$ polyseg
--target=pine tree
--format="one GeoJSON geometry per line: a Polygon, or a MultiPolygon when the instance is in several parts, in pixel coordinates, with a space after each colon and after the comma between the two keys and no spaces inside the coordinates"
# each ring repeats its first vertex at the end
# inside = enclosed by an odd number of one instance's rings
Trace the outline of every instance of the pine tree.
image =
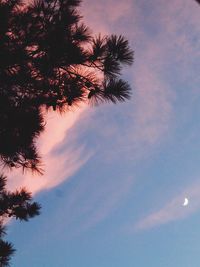
{"type": "Polygon", "coordinates": [[[93,37],[87,26],[82,22],[82,18],[77,9],[81,1],[77,0],[36,0],[27,5],[19,0],[0,0],[0,7],[0,132],[0,158],[3,164],[11,168],[16,167],[41,172],[41,161],[35,143],[36,139],[44,129],[45,125],[44,121],[45,109],[51,109],[59,112],[63,112],[84,102],[94,105],[104,102],[122,102],[130,98],[131,89],[128,83],[120,78],[123,65],[131,65],[133,61],[133,52],[130,48],[127,40],[121,35],[102,36],[100,35],[93,37]]]}
{"type": "Polygon", "coordinates": [[[12,244],[4,240],[3,239],[6,233],[6,230],[4,225],[6,220],[9,218],[13,218],[17,219],[21,221],[27,221],[35,216],[39,215],[40,211],[40,206],[37,202],[32,202],[32,198],[31,194],[24,189],[19,190],[14,192],[10,192],[6,190],[6,177],[0,174],[0,267],[4,267],[8,266],[12,255],[14,254],[15,250],[12,244]]]}

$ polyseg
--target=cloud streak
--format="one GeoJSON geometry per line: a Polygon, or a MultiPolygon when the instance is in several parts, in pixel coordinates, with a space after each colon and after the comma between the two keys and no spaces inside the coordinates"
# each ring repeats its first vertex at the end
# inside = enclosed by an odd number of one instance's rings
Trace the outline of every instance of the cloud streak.
{"type": "MultiPolygon", "coordinates": [[[[136,28],[134,32],[134,37],[139,36],[141,42],[145,44],[144,50],[138,47],[137,55],[137,59],[132,70],[133,71],[130,79],[132,84],[134,84],[134,90],[133,101],[125,108],[121,106],[122,113],[121,114],[122,119],[126,124],[123,129],[112,112],[112,107],[103,107],[102,116],[104,116],[103,121],[100,117],[89,116],[85,125],[86,128],[95,127],[98,136],[97,141],[93,146],[98,147],[100,153],[104,153],[104,160],[113,162],[116,157],[123,157],[124,160],[133,158],[139,163],[159,144],[169,130],[172,111],[172,101],[173,97],[167,84],[161,78],[157,72],[160,58],[159,57],[163,52],[162,47],[157,46],[149,40],[145,33],[141,33],[141,28],[136,28]],[[108,140],[109,144],[101,142],[103,138],[104,141],[108,140]]],[[[80,220],[81,222],[81,229],[85,230],[96,225],[104,220],[115,210],[119,207],[126,195],[128,195],[133,185],[134,177],[117,177],[99,185],[95,179],[92,183],[97,183],[91,186],[91,181],[85,181],[79,184],[78,188],[70,193],[65,209],[68,218],[62,218],[62,222],[66,222],[66,225],[70,225],[80,220]],[[96,189],[92,192],[88,191],[91,187],[96,189]]],[[[84,12],[92,28],[99,29],[106,33],[111,31],[107,22],[116,23],[120,20],[130,15],[130,11],[132,6],[132,1],[123,2],[124,8],[120,9],[120,3],[114,1],[110,1],[104,5],[102,4],[90,3],[90,1],[86,1],[84,12]],[[113,6],[119,7],[115,9],[115,15],[113,12],[113,6]],[[105,14],[114,14],[111,18],[105,14]],[[93,14],[95,14],[95,19],[93,19],[93,14]],[[104,21],[102,15],[106,17],[104,21]]],[[[132,36],[131,31],[128,35],[132,36]]]]}
{"type": "MultiPolygon", "coordinates": [[[[117,28],[124,30],[131,41],[136,41],[136,60],[133,67],[133,72],[130,78],[134,87],[133,100],[129,106],[123,110],[123,116],[128,122],[125,126],[121,126],[118,121],[114,122],[117,116],[112,118],[109,123],[104,122],[104,127],[97,125],[98,134],[102,132],[102,136],[107,137],[112,144],[111,136],[115,136],[113,146],[105,152],[105,159],[108,160],[123,154],[124,160],[129,159],[137,160],[137,164],[141,164],[144,159],[149,157],[161,143],[166,141],[168,135],[171,131],[173,126],[172,121],[176,113],[174,104],[177,100],[177,88],[169,82],[167,75],[172,76],[174,80],[182,79],[188,77],[188,73],[195,73],[195,66],[194,62],[199,54],[199,50],[194,45],[194,39],[199,31],[199,12],[195,11],[196,5],[188,2],[184,4],[182,0],[177,0],[170,3],[163,1],[149,1],[154,9],[145,17],[143,8],[134,2],[127,1],[125,6],[126,10],[122,13],[118,9],[118,14],[104,20],[101,15],[105,16],[105,12],[94,12],[92,4],[88,10],[91,14],[95,14],[95,25],[100,25],[104,29],[105,25],[105,21],[109,20],[111,26],[114,20],[117,28]],[[127,23],[127,17],[134,23],[133,27],[128,27],[123,22],[123,18],[127,23]],[[130,17],[130,9],[133,13],[137,19],[130,17]],[[172,73],[175,69],[176,74],[172,73]]],[[[148,228],[182,218],[186,217],[190,214],[196,211],[199,207],[198,189],[199,185],[195,185],[183,192],[160,210],[154,212],[140,221],[136,227],[141,229],[148,228]],[[182,202],[186,194],[193,200],[187,209],[182,207],[182,202]]],[[[91,213],[88,220],[88,225],[96,223],[106,218],[112,211],[112,203],[115,202],[116,192],[112,190],[109,195],[109,202],[103,199],[100,206],[94,204],[97,198],[96,194],[91,200],[96,209],[95,213],[91,213]],[[107,210],[103,210],[107,204],[107,210]]],[[[102,7],[106,9],[106,14],[111,14],[116,2],[110,0],[108,5],[102,7]]],[[[115,207],[120,204],[120,201],[116,201],[115,207]]],[[[140,2],[144,4],[145,0],[140,2]]],[[[111,31],[109,27],[107,32],[111,31]]]]}
{"type": "Polygon", "coordinates": [[[11,190],[21,187],[25,187],[29,190],[34,194],[39,192],[45,190],[52,188],[58,185],[70,177],[82,166],[83,166],[90,156],[90,151],[85,152],[83,143],[82,145],[76,144],[75,136],[76,132],[72,131],[79,119],[81,115],[85,110],[87,108],[81,108],[81,109],[72,113],[68,113],[64,115],[57,114],[52,112],[48,113],[46,119],[47,123],[45,132],[40,136],[38,144],[39,150],[42,155],[42,160],[44,163],[45,174],[42,176],[33,175],[27,172],[28,173],[23,174],[21,170],[15,170],[8,174],[8,188],[11,190]],[[58,154],[57,149],[61,150],[58,154]],[[61,148],[65,147],[65,149],[61,148]]]}
{"type": "MultiPolygon", "coordinates": [[[[99,123],[98,117],[94,120],[86,110],[85,114],[84,129],[95,127],[96,135],[107,138],[109,144],[104,144],[101,138],[97,138],[97,142],[94,146],[99,148],[105,156],[105,161],[112,160],[116,157],[123,157],[124,161],[132,159],[139,164],[153,152],[160,143],[166,140],[166,136],[171,129],[171,119],[174,112],[173,102],[176,97],[171,88],[164,74],[169,66],[179,64],[180,70],[180,76],[186,76],[192,64],[188,67],[186,63],[180,66],[180,58],[189,59],[188,53],[194,58],[198,53],[196,48],[193,53],[191,39],[186,31],[179,31],[184,26],[182,22],[187,17],[194,26],[197,20],[195,16],[189,16],[190,8],[194,8],[189,4],[183,4],[181,0],[177,0],[172,3],[166,3],[166,1],[150,1],[157,11],[157,17],[152,13],[145,17],[141,6],[135,1],[127,0],[122,2],[111,0],[96,3],[86,0],[83,9],[86,20],[97,33],[105,34],[113,31],[112,27],[119,30],[118,34],[125,32],[131,42],[136,42],[136,59],[129,79],[134,87],[133,100],[129,105],[121,107],[121,111],[114,117],[112,108],[105,108],[103,123],[99,123]],[[118,120],[119,114],[126,127],[122,127],[118,120]],[[147,28],[153,22],[157,24],[156,29],[147,28]],[[127,28],[127,19],[134,24],[127,28]],[[174,10],[179,10],[177,15],[174,10]],[[151,29],[153,34],[148,34],[151,29]],[[105,113],[109,110],[111,114],[105,113]],[[184,50],[184,57],[181,51],[184,50]]],[[[46,133],[41,138],[39,142],[44,159],[46,172],[44,177],[23,177],[19,174],[11,179],[9,187],[26,186],[35,193],[43,190],[52,188],[72,176],[90,157],[90,152],[85,154],[84,146],[77,146],[76,139],[71,135],[71,131],[79,120],[82,111],[62,117],[49,115],[46,133]],[[65,147],[65,150],[55,151],[61,147],[65,147]]],[[[122,200],[132,186],[133,177],[118,178],[119,187],[116,181],[114,187],[106,181],[106,186],[100,184],[94,192],[88,196],[88,185],[86,181],[80,184],[79,188],[70,194],[66,208],[71,221],[76,221],[76,219],[87,214],[87,219],[84,219],[85,228],[91,227],[105,219],[114,210],[119,206],[122,200]],[[82,196],[86,201],[82,201],[82,196]]],[[[176,198],[161,209],[149,215],[139,222],[136,228],[143,229],[171,221],[176,217],[181,218],[192,209],[192,202],[187,210],[181,207],[182,200],[185,196],[183,193],[180,197],[176,198]]],[[[195,188],[191,189],[191,195],[196,197],[195,188]]],[[[81,135],[73,130],[73,134],[81,135]]],[[[198,31],[197,25],[194,31],[198,31]]]]}
{"type": "Polygon", "coordinates": [[[165,224],[178,220],[183,219],[194,213],[200,209],[200,183],[198,182],[197,182],[190,186],[189,186],[183,190],[176,196],[170,201],[167,203],[160,209],[151,213],[142,219],[137,222],[132,229],[133,230],[143,230],[148,229],[165,224]],[[189,197],[189,205],[185,207],[183,206],[183,202],[185,197],[189,197]]]}

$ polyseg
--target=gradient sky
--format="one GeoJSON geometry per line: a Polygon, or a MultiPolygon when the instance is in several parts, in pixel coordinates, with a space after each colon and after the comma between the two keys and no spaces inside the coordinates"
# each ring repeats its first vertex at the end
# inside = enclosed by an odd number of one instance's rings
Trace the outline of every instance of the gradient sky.
{"type": "Polygon", "coordinates": [[[135,51],[135,61],[132,67],[124,70],[124,78],[129,81],[133,88],[132,100],[118,105],[103,105],[97,108],[85,107],[61,117],[49,113],[47,129],[38,142],[43,154],[46,172],[43,177],[22,177],[21,173],[12,174],[8,184],[11,189],[25,186],[34,193],[34,197],[42,206],[42,214],[27,223],[14,222],[9,225],[7,239],[15,244],[17,252],[12,261],[14,267],[133,267],[200,267],[200,102],[200,60],[200,7],[194,0],[106,0],[95,1],[84,0],[81,9],[85,21],[97,35],[100,32],[104,34],[114,33],[126,35],[135,51]],[[189,204],[186,208],[182,206],[185,197],[189,197],[189,204]]]}

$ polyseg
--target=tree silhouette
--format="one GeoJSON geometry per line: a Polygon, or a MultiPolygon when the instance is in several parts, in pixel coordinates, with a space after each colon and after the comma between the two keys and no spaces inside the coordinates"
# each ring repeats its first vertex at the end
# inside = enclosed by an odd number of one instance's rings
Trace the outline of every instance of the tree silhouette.
{"type": "Polygon", "coordinates": [[[9,264],[11,257],[15,251],[12,244],[8,242],[3,240],[6,233],[6,230],[4,225],[6,220],[9,218],[13,218],[18,219],[22,221],[27,221],[37,215],[39,215],[40,207],[38,203],[32,201],[31,194],[24,189],[18,190],[20,191],[10,192],[5,189],[6,185],[6,177],[0,174],[0,267],[4,267],[9,266],[9,264]]]}
{"type": "Polygon", "coordinates": [[[45,125],[44,121],[45,111],[49,109],[60,112],[64,112],[84,102],[94,105],[104,102],[122,102],[130,98],[131,89],[128,83],[120,78],[123,65],[130,65],[133,61],[133,52],[130,48],[127,40],[121,35],[102,36],[100,35],[93,37],[87,26],[82,22],[82,18],[77,9],[81,1],[77,0],[36,0],[24,5],[21,0],[0,0],[0,7],[0,126],[0,158],[3,164],[11,168],[20,167],[42,173],[41,162],[35,143],[37,138],[44,129],[45,125]]]}
{"type": "Polygon", "coordinates": [[[4,227],[2,223],[0,223],[0,267],[5,267],[9,266],[9,263],[11,259],[11,257],[15,252],[15,250],[12,244],[8,242],[3,240],[4,235],[5,237],[6,231],[5,225],[4,227]]]}
{"type": "MultiPolygon", "coordinates": [[[[130,48],[127,40],[123,36],[109,35],[111,36],[92,35],[90,29],[82,22],[82,18],[77,9],[82,1],[76,0],[36,0],[25,4],[20,0],[0,0],[0,163],[10,168],[20,168],[42,173],[41,160],[36,145],[37,139],[45,127],[45,115],[48,110],[60,112],[66,112],[84,102],[92,105],[96,105],[106,102],[123,102],[131,97],[131,89],[128,83],[121,78],[121,70],[124,65],[131,65],[133,61],[133,52],[130,48]]],[[[15,250],[12,244],[3,239],[6,233],[4,225],[7,218],[13,218],[25,221],[39,214],[40,206],[32,200],[31,194],[24,189],[12,193],[5,190],[6,178],[0,174],[0,267],[9,266],[9,261],[15,250]]]]}

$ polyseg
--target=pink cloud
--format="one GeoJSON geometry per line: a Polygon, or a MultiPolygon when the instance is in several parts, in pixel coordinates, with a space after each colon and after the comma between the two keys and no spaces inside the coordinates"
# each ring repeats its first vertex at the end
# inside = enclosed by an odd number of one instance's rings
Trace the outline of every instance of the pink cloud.
{"type": "MultiPolygon", "coordinates": [[[[143,144],[147,144],[146,154],[148,155],[152,149],[155,149],[156,145],[164,139],[173,126],[171,123],[171,114],[176,115],[173,103],[177,96],[178,89],[172,93],[169,85],[163,74],[165,70],[166,66],[170,66],[179,69],[181,80],[187,80],[191,72],[195,73],[195,64],[192,63],[199,58],[199,47],[194,40],[195,36],[199,36],[200,31],[199,16],[199,10],[196,5],[195,1],[182,1],[177,0],[170,3],[161,4],[159,8],[159,15],[157,19],[161,28],[163,31],[156,35],[151,39],[144,35],[138,34],[145,44],[142,51],[138,55],[138,60],[143,62],[143,65],[138,62],[135,70],[134,81],[136,88],[136,110],[135,119],[137,138],[139,142],[139,146],[142,150],[141,142],[143,139],[143,144]]],[[[200,184],[196,183],[188,187],[176,196],[160,209],[147,215],[137,223],[133,224],[129,227],[130,231],[146,229],[154,227],[174,221],[185,218],[200,209],[200,184]],[[182,206],[183,200],[187,195],[190,200],[189,206],[184,208],[182,206]]],[[[144,153],[142,153],[141,157],[144,157],[144,153]]],[[[137,36],[136,32],[133,36],[137,36]]]]}
{"type": "Polygon", "coordinates": [[[134,116],[135,129],[133,135],[136,141],[143,142],[147,144],[153,144],[157,142],[165,132],[169,129],[169,125],[172,108],[172,94],[169,89],[167,84],[163,83],[159,78],[160,78],[158,74],[150,69],[146,66],[140,66],[135,71],[135,83],[137,91],[136,90],[135,102],[136,104],[134,116]]]}
{"type": "MultiPolygon", "coordinates": [[[[135,26],[129,33],[136,41],[135,62],[133,68],[133,78],[132,83],[134,88],[132,109],[129,112],[129,117],[132,121],[132,125],[128,128],[126,137],[120,138],[125,147],[124,140],[129,143],[128,147],[133,147],[132,151],[139,151],[140,157],[150,153],[163,141],[170,132],[173,126],[171,122],[172,118],[172,113],[175,117],[175,108],[174,103],[177,96],[178,88],[175,90],[164,75],[169,72],[169,68],[179,69],[181,80],[188,79],[190,74],[195,72],[195,66],[192,62],[199,57],[199,47],[193,39],[195,36],[199,36],[200,31],[199,16],[199,11],[195,2],[177,0],[170,3],[163,1],[157,6],[158,12],[155,22],[158,26],[157,34],[151,35],[144,31],[142,23],[143,16],[142,11],[136,6],[134,7],[137,19],[133,19],[135,26]]],[[[199,75],[198,77],[198,85],[199,83],[199,75]]]]}
{"type": "MultiPolygon", "coordinates": [[[[50,189],[50,188],[54,187],[70,177],[87,161],[90,156],[90,152],[85,154],[84,146],[77,148],[73,148],[76,146],[75,139],[73,144],[69,144],[67,141],[68,135],[69,130],[73,127],[78,120],[81,115],[86,109],[86,107],[82,108],[82,109],[60,116],[60,114],[53,113],[49,113],[46,118],[47,124],[46,130],[43,135],[40,136],[38,143],[39,149],[42,155],[43,161],[45,165],[45,174],[40,177],[36,176],[34,177],[28,173],[24,175],[19,171],[13,171],[7,175],[9,175],[8,187],[12,190],[19,187],[25,187],[31,191],[34,194],[42,190],[50,189]],[[51,152],[56,149],[61,143],[66,146],[66,150],[60,154],[55,154],[51,152]]],[[[92,18],[89,6],[84,10],[86,17],[89,17],[89,21],[91,21],[96,31],[105,34],[109,32],[108,27],[99,23],[96,24],[97,20],[92,18]],[[90,15],[87,13],[88,11],[90,15]]],[[[110,17],[111,21],[120,18],[129,7],[118,3],[118,9],[115,10],[110,17]]],[[[97,14],[101,15],[102,11],[102,5],[96,4],[97,14]]],[[[112,0],[107,3],[107,10],[109,10],[112,4],[112,0]]],[[[130,3],[130,0],[127,0],[127,3],[130,3]]]]}
{"type": "Polygon", "coordinates": [[[108,34],[113,33],[111,29],[111,25],[114,25],[118,19],[125,18],[129,15],[133,15],[132,11],[133,11],[131,8],[133,4],[132,0],[117,1],[113,0],[101,1],[96,1],[95,4],[90,0],[85,0],[82,5],[81,9],[81,13],[82,11],[84,16],[84,21],[90,26],[93,31],[94,35],[99,33],[104,34],[108,34]]]}
{"type": "Polygon", "coordinates": [[[122,177],[119,180],[117,176],[115,182],[111,179],[103,179],[104,182],[95,180],[95,177],[86,181],[81,179],[79,182],[68,195],[62,198],[62,202],[65,202],[64,209],[63,206],[57,208],[55,218],[59,217],[60,228],[59,226],[56,231],[56,235],[68,231],[68,237],[71,236],[78,235],[82,232],[86,231],[91,228],[95,226],[105,220],[112,212],[116,211],[121,204],[123,200],[130,191],[134,182],[134,178],[131,176],[127,177],[122,177]],[[77,229],[77,223],[80,224],[77,229]]]}
{"type": "Polygon", "coordinates": [[[23,174],[21,170],[14,171],[8,174],[9,179],[8,184],[9,189],[13,190],[13,189],[21,187],[25,187],[29,190],[34,194],[40,191],[52,188],[56,186],[73,175],[90,157],[90,151],[85,152],[84,145],[76,146],[76,142],[71,137],[69,131],[71,129],[75,126],[81,115],[84,112],[86,108],[84,107],[79,110],[62,115],[51,112],[48,114],[46,120],[47,120],[46,131],[42,135],[39,140],[39,149],[41,153],[44,164],[45,174],[42,176],[34,176],[30,173],[23,174]],[[65,150],[59,153],[55,153],[55,149],[60,146],[66,146],[65,150]],[[68,141],[69,138],[74,142],[68,141]]]}
{"type": "Polygon", "coordinates": [[[188,217],[190,215],[200,209],[200,183],[198,182],[192,185],[187,187],[179,193],[171,200],[167,203],[160,209],[149,214],[147,216],[140,220],[134,225],[129,227],[130,230],[134,231],[147,229],[155,227],[172,222],[178,220],[188,217]],[[189,205],[184,207],[183,202],[186,196],[189,200],[189,205]]]}
{"type": "MultiPolygon", "coordinates": [[[[162,1],[165,5],[160,6],[160,12],[157,20],[162,23],[162,28],[166,30],[153,37],[144,32],[141,21],[143,20],[142,11],[135,7],[133,12],[131,0],[121,1],[110,0],[103,4],[100,2],[85,1],[82,8],[84,12],[85,19],[96,33],[100,32],[104,34],[112,32],[111,26],[119,19],[129,17],[134,24],[119,28],[124,30],[130,39],[133,37],[138,43],[138,47],[136,47],[136,60],[133,67],[131,81],[134,88],[132,101],[129,105],[127,110],[121,105],[125,120],[130,120],[127,129],[122,129],[115,117],[106,121],[103,126],[93,120],[86,111],[86,117],[85,127],[90,127],[91,123],[97,129],[98,133],[108,137],[112,143],[114,135],[115,150],[109,151],[105,151],[105,160],[112,160],[114,156],[123,155],[121,156],[137,159],[138,164],[153,151],[165,139],[171,128],[171,117],[173,113],[173,102],[176,96],[172,91],[169,85],[162,75],[166,62],[171,61],[170,56],[174,46],[177,46],[181,52],[183,48],[185,54],[190,53],[191,57],[198,55],[192,53],[192,44],[185,34],[178,34],[180,22],[184,17],[176,17],[172,11],[178,9],[180,14],[183,11],[182,7],[183,1],[179,0],[169,3],[162,1]],[[170,37],[170,42],[166,39],[170,37]]],[[[36,193],[41,190],[52,188],[71,176],[86,162],[91,153],[85,155],[84,146],[76,148],[76,141],[72,144],[66,143],[66,150],[60,154],[55,154],[51,152],[60,145],[70,135],[70,131],[78,120],[82,111],[63,117],[51,118],[51,113],[48,118],[49,128],[39,142],[46,164],[46,174],[42,177],[23,177],[19,174],[10,180],[10,188],[21,186],[26,186],[36,193]]],[[[82,214],[89,213],[88,220],[84,221],[85,228],[92,226],[103,220],[114,210],[119,206],[123,198],[131,187],[133,178],[122,177],[119,183],[120,185],[116,191],[116,187],[99,185],[98,190],[91,194],[86,204],[78,202],[83,195],[87,196],[88,192],[88,185],[84,182],[79,186],[83,187],[77,192],[73,192],[66,208],[69,212],[72,221],[82,214]]],[[[137,228],[153,227],[155,225],[173,220],[174,216],[181,219],[182,214],[189,210],[183,210],[180,203],[185,195],[181,195],[181,198],[175,199],[169,203],[162,209],[148,216],[139,222],[137,228]],[[173,206],[179,207],[174,211],[173,206]]],[[[187,4],[187,9],[183,10],[188,14],[193,10],[192,4],[187,4]]],[[[173,62],[179,62],[180,54],[173,57],[173,62]]],[[[191,16],[194,26],[197,21],[197,14],[194,20],[191,16]]],[[[182,67],[181,71],[186,74],[187,69],[182,67]]]]}
{"type": "MultiPolygon", "coordinates": [[[[132,187],[134,180],[132,176],[128,177],[124,177],[118,181],[115,181],[115,185],[113,184],[113,180],[111,184],[107,184],[106,189],[103,185],[102,187],[102,191],[99,197],[93,196],[91,200],[89,200],[86,210],[91,212],[88,220],[84,223],[83,222],[82,230],[85,230],[94,226],[102,221],[109,216],[109,214],[118,208],[122,201],[125,197],[130,191],[132,187]],[[95,208],[99,206],[98,210],[95,208]],[[94,206],[94,202],[95,200],[95,204],[94,206]]],[[[86,209],[84,208],[83,212],[86,209]]]]}
{"type": "MultiPolygon", "coordinates": [[[[194,49],[193,43],[186,32],[181,32],[181,27],[190,21],[194,27],[195,31],[199,31],[199,27],[196,23],[199,18],[199,11],[195,11],[194,18],[192,11],[196,6],[191,3],[184,4],[182,0],[178,0],[171,3],[162,0],[159,9],[159,16],[155,19],[161,28],[155,36],[151,36],[143,30],[143,26],[141,22],[143,18],[142,11],[136,7],[134,11],[138,21],[133,18],[129,19],[137,23],[128,28],[124,29],[130,38],[134,37],[138,44],[136,51],[136,59],[133,68],[132,83],[134,88],[133,95],[133,99],[128,109],[124,109],[124,120],[129,120],[129,124],[126,129],[122,129],[115,117],[108,122],[104,120],[104,127],[96,125],[98,133],[110,140],[114,137],[115,146],[113,150],[104,152],[106,162],[116,156],[122,155],[124,157],[133,158],[139,164],[153,152],[159,144],[165,141],[173,126],[171,121],[172,117],[175,113],[174,103],[176,99],[176,93],[172,90],[171,86],[163,75],[167,65],[172,66],[173,62],[177,64],[186,61],[183,65],[179,65],[180,71],[180,75],[185,76],[188,72],[188,55],[193,58],[197,57],[200,52],[194,49]],[[173,53],[178,50],[179,53],[173,53]]],[[[198,198],[198,191],[194,186],[176,197],[162,209],[146,217],[137,224],[136,228],[145,228],[151,227],[187,216],[199,208],[199,199],[191,203],[187,210],[181,206],[186,193],[191,199],[198,198]]],[[[87,210],[90,215],[88,220],[85,225],[92,226],[104,219],[119,205],[123,195],[124,189],[122,188],[117,193],[113,189],[109,194],[109,201],[104,200],[98,205],[94,204],[98,201],[98,193],[96,193],[90,201],[90,205],[85,205],[82,203],[76,208],[80,211],[87,210]]],[[[101,4],[91,4],[85,14],[94,14],[89,17],[96,27],[102,27],[105,23],[102,17],[113,12],[113,6],[119,2],[108,1],[113,5],[108,4],[106,7],[101,4]],[[101,13],[103,8],[106,13],[101,13]]],[[[110,20],[129,15],[130,9],[113,16],[110,20]]],[[[126,7],[131,7],[130,2],[126,7]]]]}
{"type": "MultiPolygon", "coordinates": [[[[137,163],[144,159],[164,138],[170,128],[172,109],[172,102],[174,97],[170,90],[169,86],[162,80],[157,69],[157,63],[160,63],[159,55],[163,52],[162,47],[156,46],[152,43],[149,45],[147,36],[138,29],[136,34],[134,30],[134,36],[139,35],[142,41],[146,44],[144,51],[139,52],[133,68],[132,83],[134,86],[133,98],[128,110],[122,108],[124,111],[124,120],[127,120],[127,114],[129,122],[127,129],[122,129],[115,117],[107,119],[106,114],[103,123],[103,128],[98,119],[94,121],[93,116],[88,117],[86,112],[87,122],[86,127],[90,126],[95,127],[98,134],[109,140],[115,144],[114,149],[107,151],[103,144],[99,144],[99,139],[97,146],[104,150],[105,161],[112,160],[115,155],[137,159],[137,163]]],[[[112,211],[117,209],[133,185],[134,177],[122,177],[109,183],[107,180],[105,185],[101,184],[97,185],[95,192],[88,192],[88,185],[84,182],[80,184],[77,190],[71,192],[65,208],[68,215],[67,220],[63,219],[67,225],[73,224],[78,219],[82,219],[82,225],[81,229],[84,230],[94,226],[107,218],[112,211]],[[86,202],[81,200],[87,198],[86,202]]],[[[112,14],[114,1],[110,1],[106,8],[101,4],[97,3],[86,5],[84,10],[87,18],[96,29],[103,29],[104,33],[109,31],[102,18],[102,10],[98,11],[99,8],[107,11],[106,12],[112,14]],[[93,20],[93,15],[96,18],[93,20]],[[86,14],[92,14],[89,16],[86,14]]],[[[127,1],[126,11],[114,15],[113,19],[128,15],[130,11],[131,1],[127,1]]],[[[115,5],[119,5],[118,1],[115,5]]],[[[132,31],[129,35],[132,36],[132,31]]]]}

